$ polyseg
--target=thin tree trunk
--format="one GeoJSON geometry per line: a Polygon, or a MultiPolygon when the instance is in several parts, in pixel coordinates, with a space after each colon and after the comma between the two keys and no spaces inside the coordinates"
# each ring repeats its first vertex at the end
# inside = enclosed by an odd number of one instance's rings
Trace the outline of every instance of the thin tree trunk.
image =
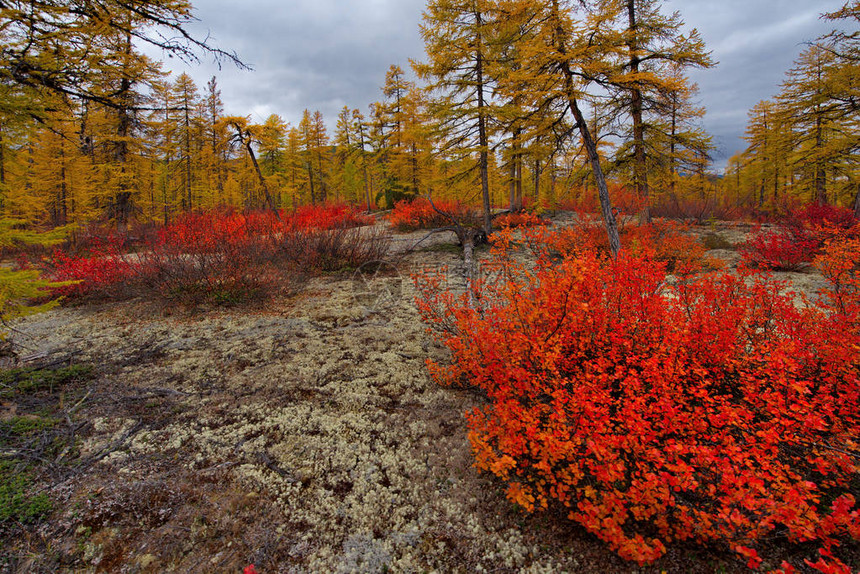
{"type": "MultiPolygon", "coordinates": [[[[643,100],[641,91],[635,82],[630,90],[631,100],[631,114],[633,122],[634,153],[635,157],[634,166],[634,180],[638,196],[642,204],[641,218],[644,223],[651,223],[650,202],[650,192],[647,179],[647,171],[644,135],[643,110],[643,100]]],[[[629,25],[629,36],[628,47],[630,54],[630,59],[629,63],[631,72],[634,76],[638,74],[640,61],[638,54],[638,46],[636,37],[638,26],[636,21],[635,0],[627,0],[627,6],[629,25]]]]}
{"type": "Polygon", "coordinates": [[[188,94],[186,90],[184,96],[184,100],[183,104],[184,112],[185,140],[184,142],[185,146],[185,185],[187,208],[189,212],[193,210],[192,186],[191,177],[191,149],[190,118],[188,102],[188,94]]]}
{"type": "Polygon", "coordinates": [[[248,156],[251,160],[258,178],[259,183],[265,195],[268,206],[280,222],[281,218],[277,209],[259,165],[252,147],[252,140],[249,132],[244,132],[240,125],[232,124],[236,130],[239,139],[245,146],[248,156]]]}
{"type": "MultiPolygon", "coordinates": [[[[817,159],[815,165],[815,183],[816,203],[822,205],[827,203],[826,188],[826,175],[823,163],[820,159],[817,159]]],[[[820,151],[823,147],[823,130],[821,114],[817,112],[816,117],[816,151],[820,151]]]]}
{"type": "Polygon", "coordinates": [[[600,164],[600,159],[596,143],[592,137],[587,123],[579,107],[574,86],[574,77],[567,56],[567,51],[565,43],[565,34],[560,22],[558,0],[552,0],[552,7],[555,18],[556,28],[556,48],[562,57],[561,65],[565,83],[564,87],[570,109],[583,140],[597,185],[601,206],[601,210],[607,233],[609,244],[613,257],[617,258],[621,248],[619,234],[616,220],[612,206],[605,177],[600,164]]]}
{"type": "Polygon", "coordinates": [[[68,193],[67,184],[66,161],[64,146],[64,143],[61,138],[60,145],[60,176],[61,180],[59,213],[60,217],[60,225],[65,225],[68,221],[67,197],[68,193]]]}
{"type": "Polygon", "coordinates": [[[478,108],[480,171],[484,218],[484,231],[488,237],[492,230],[492,221],[490,203],[488,165],[489,161],[487,128],[486,123],[486,103],[484,97],[484,69],[482,37],[481,28],[483,24],[481,10],[476,10],[475,14],[478,31],[476,61],[476,76],[478,108]]]}
{"type": "Polygon", "coordinates": [[[307,164],[306,163],[308,173],[310,190],[311,201],[312,205],[316,205],[316,200],[314,184],[313,169],[312,165],[309,160],[307,164]]]}
{"type": "Polygon", "coordinates": [[[669,186],[670,194],[677,203],[677,197],[675,196],[676,184],[675,180],[676,168],[676,158],[675,154],[676,150],[677,113],[677,96],[673,94],[672,99],[671,122],[670,151],[669,158],[669,167],[670,179],[669,186]]]}
{"type": "Polygon", "coordinates": [[[613,257],[617,258],[620,248],[620,239],[616,220],[612,206],[605,177],[600,164],[600,160],[596,145],[590,133],[577,101],[572,95],[572,75],[571,83],[568,87],[568,96],[570,107],[586,148],[595,178],[601,205],[601,210],[607,232],[610,247],[613,257]]]}
{"type": "Polygon", "coordinates": [[[129,72],[126,68],[132,52],[132,42],[131,33],[127,32],[124,50],[124,67],[122,71],[123,75],[121,79],[118,99],[120,103],[117,109],[117,140],[114,147],[114,161],[120,166],[119,175],[118,189],[114,202],[114,213],[119,233],[125,233],[131,209],[131,193],[127,176],[128,142],[132,120],[130,113],[131,107],[131,94],[132,82],[129,76],[129,72]]]}
{"type": "Polygon", "coordinates": [[[418,165],[417,148],[414,142],[411,147],[411,156],[412,176],[413,190],[416,195],[419,193],[418,172],[418,165]]]}
{"type": "Polygon", "coordinates": [[[269,189],[258,163],[252,147],[250,137],[246,142],[246,148],[256,172],[260,185],[264,192],[268,206],[272,212],[276,215],[277,219],[280,220],[280,215],[276,207],[273,199],[270,193],[269,189]]]}
{"type": "Polygon", "coordinates": [[[516,169],[516,202],[517,210],[520,211],[523,209],[523,180],[522,171],[523,163],[521,151],[521,145],[517,142],[517,152],[515,157],[516,169]]]}
{"type": "MultiPolygon", "coordinates": [[[[513,212],[517,211],[516,204],[516,164],[515,157],[512,150],[512,154],[509,160],[509,211],[513,212]]],[[[513,144],[511,148],[513,151],[513,144]]]]}
{"type": "Polygon", "coordinates": [[[854,204],[854,210],[855,218],[860,220],[860,182],[856,183],[857,190],[855,195],[854,204]]]}
{"type": "Polygon", "coordinates": [[[371,194],[367,163],[365,148],[365,140],[362,122],[358,121],[359,135],[360,141],[359,141],[363,172],[367,211],[371,212],[371,194]]]}
{"type": "Polygon", "coordinates": [[[3,126],[0,122],[0,185],[6,184],[5,165],[5,144],[3,136],[3,126]]]}

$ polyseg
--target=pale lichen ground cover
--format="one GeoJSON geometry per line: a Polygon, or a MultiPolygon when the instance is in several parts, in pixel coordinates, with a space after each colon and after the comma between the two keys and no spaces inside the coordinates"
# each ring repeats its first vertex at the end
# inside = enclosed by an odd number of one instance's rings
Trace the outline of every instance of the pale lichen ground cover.
{"type": "MultiPolygon", "coordinates": [[[[78,569],[110,564],[126,571],[230,571],[256,559],[259,571],[352,572],[492,571],[498,568],[536,572],[576,569],[575,556],[542,554],[539,544],[506,520],[495,520],[493,511],[509,512],[499,489],[472,470],[462,413],[480,399],[468,393],[440,388],[428,379],[423,360],[439,353],[417,317],[408,280],[401,300],[375,312],[355,303],[350,278],[315,279],[300,297],[279,303],[280,309],[211,311],[196,315],[153,316],[143,303],[105,305],[99,308],[60,309],[19,324],[20,336],[32,350],[49,355],[74,353],[76,362],[95,364],[102,377],[84,412],[92,418],[79,445],[81,459],[111,449],[91,470],[92,486],[80,475],[51,489],[60,509],[43,529],[46,537],[70,534],[83,541],[63,560],[78,569]],[[160,555],[146,531],[129,540],[115,524],[123,524],[122,507],[93,528],[85,526],[98,511],[97,489],[118,490],[111,480],[132,490],[162,474],[188,480],[214,472],[231,488],[271,503],[280,515],[277,521],[252,528],[267,528],[278,542],[263,555],[247,544],[232,557],[226,547],[215,562],[192,563],[195,553],[160,555]],[[108,546],[130,544],[120,557],[108,546]],[[174,468],[168,474],[158,470],[167,459],[174,468]]],[[[155,527],[170,523],[179,500],[165,503],[155,527]]]]}
{"type": "Polygon", "coordinates": [[[742,570],[739,563],[688,549],[675,549],[655,566],[643,569],[616,559],[600,542],[557,516],[525,516],[504,499],[504,486],[473,469],[463,413],[483,400],[470,391],[440,388],[429,379],[424,360],[445,357],[419,320],[408,275],[412,269],[457,264],[457,254],[432,250],[395,259],[405,278],[400,299],[372,310],[355,299],[355,284],[348,275],[313,279],[299,296],[262,308],[171,312],[140,302],[60,309],[20,322],[18,338],[34,352],[48,357],[74,355],[74,362],[94,364],[97,378],[89,384],[89,398],[75,416],[86,423],[78,433],[79,458],[93,463],[41,480],[56,505],[48,520],[0,551],[0,571],[237,572],[252,561],[261,572],[597,572],[742,570]]]}

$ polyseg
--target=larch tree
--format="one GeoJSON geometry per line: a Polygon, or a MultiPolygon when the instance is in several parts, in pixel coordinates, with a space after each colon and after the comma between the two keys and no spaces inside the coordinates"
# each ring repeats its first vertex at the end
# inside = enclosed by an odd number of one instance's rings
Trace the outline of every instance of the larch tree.
{"type": "Polygon", "coordinates": [[[225,165],[227,161],[228,145],[229,136],[221,119],[224,113],[224,107],[218,87],[216,78],[213,76],[207,84],[203,98],[204,116],[204,122],[207,142],[203,149],[207,185],[210,191],[214,195],[212,205],[218,205],[224,203],[225,165]]]}
{"type": "Polygon", "coordinates": [[[368,146],[367,131],[367,125],[364,117],[361,113],[359,109],[352,110],[353,130],[363,177],[366,207],[368,212],[372,210],[372,197],[373,193],[372,186],[372,180],[369,172],[367,144],[368,146]]]}
{"type": "Polygon", "coordinates": [[[660,0],[598,0],[590,2],[593,26],[589,33],[596,51],[589,71],[603,87],[615,92],[615,105],[629,115],[631,121],[630,136],[632,150],[633,182],[642,205],[642,220],[650,223],[650,188],[648,180],[649,167],[647,133],[653,127],[648,120],[649,111],[652,116],[659,111],[661,102],[684,90],[683,70],[690,67],[708,68],[714,64],[697,31],[683,32],[684,23],[679,12],[664,15],[660,0]]]}
{"type": "Polygon", "coordinates": [[[789,135],[784,111],[773,101],[765,100],[760,102],[749,111],[749,120],[744,138],[750,144],[745,153],[746,168],[754,174],[755,196],[759,208],[764,207],[769,197],[776,197],[778,193],[781,167],[786,166],[786,155],[789,145],[789,135]],[[773,190],[772,196],[768,193],[773,190]]]}
{"type": "Polygon", "coordinates": [[[697,173],[703,171],[710,161],[714,145],[712,139],[706,132],[699,121],[705,114],[705,109],[695,103],[695,98],[698,93],[698,86],[689,82],[681,70],[676,70],[679,89],[665,93],[655,102],[656,110],[648,115],[649,129],[645,140],[648,160],[648,173],[654,173],[661,189],[667,190],[670,200],[678,206],[678,184],[685,179],[680,177],[680,173],[697,173]]]}
{"type": "MultiPolygon", "coordinates": [[[[542,2],[535,0],[509,0],[507,7],[509,18],[517,18],[523,30],[518,51],[518,65],[510,68],[501,84],[507,97],[516,98],[528,109],[543,110],[548,119],[541,124],[550,127],[563,125],[569,113],[572,118],[572,122],[581,137],[595,180],[611,252],[616,256],[621,248],[618,228],[597,144],[580,103],[589,98],[587,88],[592,84],[596,72],[605,70],[606,47],[591,44],[589,32],[598,25],[599,13],[583,11],[578,3],[553,0],[542,2]],[[573,19],[574,14],[581,15],[582,19],[573,19]]],[[[571,132],[558,134],[563,137],[570,137],[571,132]]]]}
{"type": "Polygon", "coordinates": [[[289,128],[288,124],[277,114],[270,114],[260,127],[259,148],[262,172],[267,181],[267,185],[275,198],[275,204],[279,207],[283,205],[283,194],[285,175],[286,139],[289,128]]]}
{"type": "MultiPolygon", "coordinates": [[[[247,117],[235,116],[229,116],[222,119],[226,125],[230,126],[234,134],[234,141],[237,145],[245,150],[248,158],[251,162],[260,188],[263,192],[266,205],[274,214],[280,220],[279,213],[270,189],[260,167],[254,150],[254,146],[259,144],[260,139],[261,127],[250,123],[247,117]]],[[[248,198],[251,206],[255,203],[252,198],[248,198]]]]}
{"type": "Polygon", "coordinates": [[[353,200],[355,195],[353,185],[355,167],[353,162],[356,152],[355,136],[353,132],[353,126],[350,107],[344,106],[338,114],[334,136],[335,154],[335,185],[339,186],[343,196],[353,200]]]}
{"type": "MultiPolygon", "coordinates": [[[[190,34],[186,27],[194,20],[190,0],[77,0],[73,2],[58,2],[47,0],[8,0],[0,4],[0,84],[11,85],[28,92],[29,106],[11,111],[38,114],[43,94],[60,94],[69,98],[94,102],[111,107],[127,105],[122,90],[103,90],[101,81],[115,72],[115,63],[109,56],[119,48],[113,38],[129,39],[134,46],[146,45],[162,50],[169,55],[187,61],[197,61],[201,52],[211,54],[221,61],[227,60],[245,68],[235,54],[226,52],[214,46],[206,39],[200,40],[190,34]]],[[[0,106],[7,109],[8,101],[3,101],[0,106]]],[[[135,57],[142,57],[136,50],[135,57]]]]}
{"type": "Polygon", "coordinates": [[[197,88],[192,79],[186,73],[182,73],[176,79],[172,87],[175,102],[179,116],[179,122],[176,134],[179,140],[179,155],[178,159],[181,165],[182,199],[182,206],[184,211],[192,211],[196,206],[196,201],[194,196],[195,170],[195,152],[197,147],[199,127],[199,120],[196,114],[199,105],[197,88]]]}
{"type": "Polygon", "coordinates": [[[329,140],[325,123],[322,113],[318,110],[313,113],[311,128],[313,152],[315,158],[316,168],[319,174],[319,180],[320,198],[322,202],[328,201],[328,166],[330,162],[329,153],[329,140]]]}
{"type": "Polygon", "coordinates": [[[311,203],[325,202],[327,198],[326,169],[328,162],[328,138],[325,124],[321,113],[317,111],[312,113],[306,109],[299,125],[299,130],[301,137],[302,153],[302,159],[307,178],[311,203]]]}
{"type": "Polygon", "coordinates": [[[492,221],[490,198],[489,165],[492,110],[492,80],[487,69],[493,40],[494,24],[491,20],[491,8],[493,3],[487,0],[429,0],[420,29],[425,44],[426,62],[413,62],[413,67],[419,77],[427,81],[434,98],[430,110],[438,120],[444,139],[442,154],[453,153],[460,159],[475,157],[475,161],[467,169],[467,174],[477,171],[483,210],[483,227],[486,234],[491,233],[492,221]]]}
{"type": "MultiPolygon", "coordinates": [[[[828,189],[836,176],[836,167],[846,155],[850,155],[858,150],[857,126],[858,111],[846,110],[842,100],[832,96],[846,90],[838,85],[843,79],[839,74],[841,69],[833,52],[813,44],[801,53],[792,69],[788,72],[778,99],[790,122],[793,148],[792,167],[802,173],[803,186],[816,203],[822,204],[836,201],[837,194],[828,189]]],[[[853,91],[857,94],[858,76],[853,78],[853,91]]]]}

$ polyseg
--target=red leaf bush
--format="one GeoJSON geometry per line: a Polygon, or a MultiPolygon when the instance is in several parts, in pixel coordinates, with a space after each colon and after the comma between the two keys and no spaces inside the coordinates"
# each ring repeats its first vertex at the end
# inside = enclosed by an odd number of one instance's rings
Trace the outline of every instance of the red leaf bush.
{"type": "Polygon", "coordinates": [[[852,236],[858,233],[857,222],[851,210],[835,206],[811,204],[801,209],[792,210],[785,216],[777,229],[769,231],[758,230],[753,238],[740,247],[739,251],[743,261],[747,266],[778,271],[797,271],[810,264],[826,243],[839,236],[852,236]]]}
{"type": "Polygon", "coordinates": [[[750,240],[739,247],[741,258],[745,265],[756,268],[778,271],[797,271],[807,266],[819,248],[819,241],[805,234],[797,235],[784,228],[775,231],[767,232],[759,232],[750,240]]]}
{"type": "Polygon", "coordinates": [[[73,256],[57,251],[52,261],[50,275],[57,280],[79,280],[77,284],[62,288],[57,294],[80,299],[114,299],[137,295],[153,295],[190,304],[205,302],[220,304],[268,298],[280,292],[294,290],[304,276],[318,272],[360,267],[365,262],[382,258],[387,251],[387,235],[377,229],[357,227],[369,221],[348,206],[327,205],[302,208],[292,213],[280,213],[280,220],[273,212],[188,214],[159,229],[155,238],[140,246],[136,253],[127,253],[117,244],[91,249],[87,255],[73,256]]]}
{"type": "MultiPolygon", "coordinates": [[[[860,377],[858,292],[842,288],[841,298],[825,296],[819,305],[798,309],[780,285],[759,275],[703,274],[668,283],[665,264],[641,255],[622,255],[616,262],[575,244],[569,233],[529,229],[519,245],[508,232],[497,235],[485,281],[476,283],[473,306],[440,288],[440,278],[417,276],[420,312],[452,353],[452,365],[428,364],[435,379],[443,385],[473,385],[485,391],[489,403],[468,413],[469,438],[478,468],[508,482],[508,498],[528,511],[556,508],[608,543],[623,558],[647,564],[665,554],[667,544],[679,541],[721,545],[737,552],[751,568],[759,566],[774,537],[794,543],[815,543],[823,548],[819,563],[806,562],[821,571],[842,566],[837,555],[840,541],[860,538],[860,516],[856,505],[860,377]]],[[[837,274],[857,263],[857,251],[833,248],[821,264],[837,274]]]]}
{"type": "Polygon", "coordinates": [[[549,221],[529,212],[521,211],[519,212],[505,213],[495,218],[494,225],[502,229],[511,228],[517,228],[543,226],[549,225],[549,221]]]}
{"type": "Polygon", "coordinates": [[[394,208],[388,216],[388,220],[394,229],[404,232],[422,229],[431,229],[453,225],[450,216],[452,216],[462,223],[473,224],[479,222],[479,216],[474,209],[457,202],[434,200],[432,206],[429,200],[423,197],[419,197],[412,200],[403,200],[396,203],[394,208]]]}
{"type": "Polygon", "coordinates": [[[69,281],[79,281],[76,283],[57,288],[52,291],[57,295],[73,298],[85,298],[97,292],[104,298],[116,298],[128,295],[128,283],[139,271],[139,263],[129,259],[122,249],[122,239],[118,236],[110,236],[107,240],[91,239],[88,256],[79,256],[71,255],[59,250],[55,251],[49,274],[53,280],[64,282],[69,281]]]}

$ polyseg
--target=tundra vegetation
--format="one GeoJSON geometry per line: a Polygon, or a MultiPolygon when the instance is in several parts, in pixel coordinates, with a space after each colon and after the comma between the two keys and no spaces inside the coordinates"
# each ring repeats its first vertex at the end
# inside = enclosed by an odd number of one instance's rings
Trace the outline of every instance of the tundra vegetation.
{"type": "Polygon", "coordinates": [[[174,78],[139,50],[147,42],[188,61],[207,53],[243,67],[239,57],[186,33],[192,7],[187,0],[0,2],[0,279],[0,571],[465,572],[743,571],[849,573],[860,569],[860,225],[858,0],[821,16],[834,30],[805,45],[776,95],[750,110],[746,148],[717,176],[689,70],[716,66],[700,36],[655,0],[429,0],[420,27],[427,55],[408,72],[392,64],[368,113],[344,106],[331,135],[322,113],[306,110],[295,127],[274,114],[258,125],[248,117],[226,116],[215,77],[201,91],[185,73],[174,78]]]}

